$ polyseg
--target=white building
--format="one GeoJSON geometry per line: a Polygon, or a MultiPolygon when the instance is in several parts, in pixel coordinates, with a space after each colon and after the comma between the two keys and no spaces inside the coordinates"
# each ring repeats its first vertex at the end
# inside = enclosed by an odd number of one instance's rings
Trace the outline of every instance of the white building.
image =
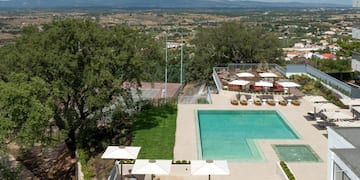
{"type": "Polygon", "coordinates": [[[353,0],[352,3],[353,1],[352,6],[353,7],[360,7],[360,0],[353,0]]]}
{"type": "Polygon", "coordinates": [[[352,37],[356,39],[360,39],[360,25],[357,24],[353,26],[352,31],[352,37]]]}
{"type": "MultiPolygon", "coordinates": [[[[360,71],[360,53],[358,52],[354,53],[353,52],[352,59],[352,70],[355,71],[360,71]]],[[[352,29],[352,37],[355,39],[360,39],[360,26],[359,24],[355,24],[353,28],[352,29]]],[[[360,1],[360,0],[357,0],[359,1],[360,1]]]]}
{"type": "Polygon", "coordinates": [[[328,127],[327,132],[328,130],[328,169],[327,180],[360,180],[360,127],[328,127]]]}

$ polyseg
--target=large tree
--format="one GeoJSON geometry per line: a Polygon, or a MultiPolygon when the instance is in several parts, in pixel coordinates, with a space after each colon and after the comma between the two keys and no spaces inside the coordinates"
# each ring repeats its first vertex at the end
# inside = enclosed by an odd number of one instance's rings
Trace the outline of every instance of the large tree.
{"type": "Polygon", "coordinates": [[[39,142],[46,137],[44,129],[50,122],[50,118],[54,119],[54,123],[61,129],[67,133],[67,144],[74,150],[80,135],[86,136],[86,129],[97,127],[98,119],[102,114],[103,108],[109,106],[117,99],[121,99],[125,106],[131,107],[132,97],[128,87],[123,84],[134,84],[139,85],[140,80],[152,78],[148,74],[157,71],[150,66],[158,67],[162,52],[160,46],[150,37],[133,29],[126,27],[105,27],[88,20],[80,20],[69,19],[56,21],[40,26],[31,26],[24,28],[23,33],[11,45],[1,48],[1,65],[0,74],[3,81],[1,85],[6,94],[2,99],[1,107],[7,107],[1,109],[1,129],[27,129],[21,134],[10,130],[0,132],[7,134],[7,137],[34,135],[29,137],[30,142],[39,142]],[[14,81],[9,72],[21,73],[25,82],[14,81]],[[12,102],[4,102],[14,97],[12,102]],[[20,89],[16,89],[16,83],[18,83],[20,89]],[[21,87],[30,86],[26,90],[21,87]],[[33,83],[41,85],[37,87],[33,83]]]}
{"type": "Polygon", "coordinates": [[[266,31],[258,27],[250,27],[235,23],[226,23],[218,27],[200,29],[197,33],[193,41],[196,48],[195,56],[191,66],[190,66],[192,74],[192,80],[201,79],[208,79],[211,73],[212,67],[221,66],[226,66],[230,63],[280,63],[280,58],[281,54],[280,43],[275,34],[266,31]]]}

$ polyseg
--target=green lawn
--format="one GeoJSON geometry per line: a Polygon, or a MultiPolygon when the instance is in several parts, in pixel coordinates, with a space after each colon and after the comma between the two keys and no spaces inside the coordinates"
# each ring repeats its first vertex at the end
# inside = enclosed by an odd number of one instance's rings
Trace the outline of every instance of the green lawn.
{"type": "Polygon", "coordinates": [[[175,142],[175,138],[176,122],[177,111],[176,106],[169,106],[154,107],[141,113],[137,115],[134,125],[134,129],[133,133],[134,137],[132,145],[135,146],[141,146],[140,153],[138,157],[140,159],[173,159],[173,150],[175,142]]]}

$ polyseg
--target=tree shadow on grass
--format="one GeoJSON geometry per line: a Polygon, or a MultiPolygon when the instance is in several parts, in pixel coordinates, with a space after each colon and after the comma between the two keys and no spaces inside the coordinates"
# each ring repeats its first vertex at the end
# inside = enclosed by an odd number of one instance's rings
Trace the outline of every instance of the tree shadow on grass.
{"type": "Polygon", "coordinates": [[[149,129],[155,127],[159,124],[162,119],[168,120],[167,117],[175,113],[176,113],[176,107],[171,105],[165,105],[163,106],[155,107],[153,106],[139,113],[135,116],[135,119],[132,130],[149,129]]]}

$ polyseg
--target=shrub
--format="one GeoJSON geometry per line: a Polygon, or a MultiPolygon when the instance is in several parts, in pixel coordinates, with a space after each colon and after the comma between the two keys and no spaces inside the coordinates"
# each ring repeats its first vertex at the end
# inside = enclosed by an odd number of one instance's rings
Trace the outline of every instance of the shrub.
{"type": "Polygon", "coordinates": [[[299,106],[300,105],[300,101],[298,100],[293,100],[291,103],[294,105],[299,106]]]}
{"type": "Polygon", "coordinates": [[[236,99],[232,99],[231,102],[232,105],[238,105],[238,101],[236,99]]]}
{"type": "Polygon", "coordinates": [[[247,105],[249,103],[245,100],[241,100],[240,103],[242,105],[247,105]]]}
{"type": "Polygon", "coordinates": [[[287,165],[284,161],[280,161],[280,165],[283,170],[287,176],[289,180],[295,180],[296,179],[292,172],[290,170],[287,165]]]}
{"type": "Polygon", "coordinates": [[[284,106],[287,105],[287,101],[285,100],[281,100],[280,99],[279,104],[284,106]]]}
{"type": "Polygon", "coordinates": [[[269,99],[268,101],[267,99],[267,104],[273,106],[277,105],[276,104],[276,103],[273,99],[269,99]]]}
{"type": "Polygon", "coordinates": [[[209,104],[206,98],[199,98],[198,100],[197,98],[197,103],[200,104],[209,104]]]}

